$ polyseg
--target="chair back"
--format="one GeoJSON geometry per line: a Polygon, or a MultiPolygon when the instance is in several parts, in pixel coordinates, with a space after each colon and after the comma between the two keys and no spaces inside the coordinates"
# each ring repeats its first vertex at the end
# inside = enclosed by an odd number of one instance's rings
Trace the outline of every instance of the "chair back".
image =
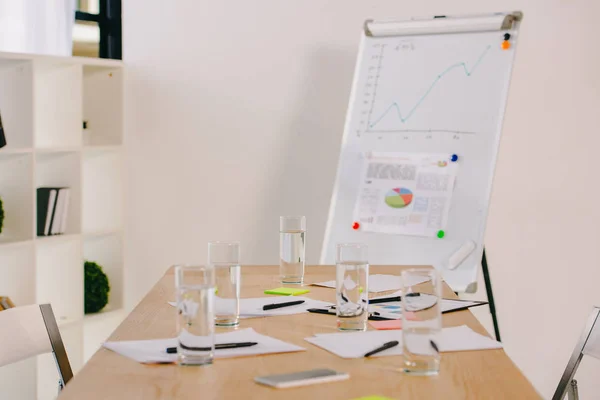
{"type": "Polygon", "coordinates": [[[16,307],[0,312],[0,344],[0,366],[9,364],[38,355],[51,352],[52,348],[39,305],[28,305],[30,306],[16,307]]]}
{"type": "Polygon", "coordinates": [[[588,318],[586,325],[578,342],[573,352],[556,390],[551,400],[562,400],[567,392],[570,392],[570,397],[574,398],[578,398],[577,389],[577,385],[573,378],[584,355],[588,355],[600,360],[600,307],[594,307],[588,318]]]}
{"type": "Polygon", "coordinates": [[[62,387],[71,379],[73,375],[54,315],[50,303],[41,305],[32,305],[12,308],[0,312],[0,366],[11,364],[35,356],[52,352],[55,358],[59,372],[62,387]]]}

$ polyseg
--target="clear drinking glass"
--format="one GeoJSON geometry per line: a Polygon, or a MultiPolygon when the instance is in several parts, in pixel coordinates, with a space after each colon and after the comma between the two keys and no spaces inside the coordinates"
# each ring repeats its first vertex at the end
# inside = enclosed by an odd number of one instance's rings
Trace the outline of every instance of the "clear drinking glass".
{"type": "Polygon", "coordinates": [[[402,285],[402,330],[403,352],[403,371],[408,374],[417,375],[433,375],[438,374],[440,365],[440,354],[438,346],[442,326],[441,309],[441,296],[442,282],[439,273],[434,268],[415,268],[401,271],[402,285]],[[428,278],[426,282],[415,285],[414,282],[423,281],[416,278],[428,278]]]}
{"type": "Polygon", "coordinates": [[[306,220],[304,216],[282,216],[280,219],[280,278],[282,283],[287,284],[303,284],[305,265],[305,246],[306,220]]]}
{"type": "Polygon", "coordinates": [[[177,305],[177,315],[176,324],[178,343],[177,349],[179,365],[204,365],[212,363],[214,354],[214,276],[212,268],[189,266],[175,266],[175,282],[177,305]]]}
{"type": "Polygon", "coordinates": [[[366,330],[368,315],[368,278],[369,274],[368,253],[368,248],[366,244],[337,244],[336,269],[336,302],[337,326],[339,330],[366,330]]]}
{"type": "Polygon", "coordinates": [[[217,326],[234,327],[239,325],[239,312],[241,277],[240,254],[240,246],[239,242],[221,242],[217,241],[208,243],[208,265],[214,269],[215,273],[216,288],[215,311],[215,322],[217,326]]]}

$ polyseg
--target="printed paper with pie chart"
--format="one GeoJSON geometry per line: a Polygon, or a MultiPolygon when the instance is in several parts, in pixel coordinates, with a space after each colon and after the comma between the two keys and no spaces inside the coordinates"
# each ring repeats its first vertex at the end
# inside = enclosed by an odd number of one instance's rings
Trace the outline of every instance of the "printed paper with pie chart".
{"type": "Polygon", "coordinates": [[[451,205],[452,194],[459,164],[450,160],[451,154],[416,154],[371,152],[366,154],[359,190],[359,195],[355,205],[354,220],[360,222],[361,231],[435,237],[440,230],[444,230],[451,205]]]}

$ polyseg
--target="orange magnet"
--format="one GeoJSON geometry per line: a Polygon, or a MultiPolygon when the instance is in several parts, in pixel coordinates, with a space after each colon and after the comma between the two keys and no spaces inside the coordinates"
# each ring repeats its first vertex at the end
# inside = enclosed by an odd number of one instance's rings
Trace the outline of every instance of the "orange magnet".
{"type": "Polygon", "coordinates": [[[360,224],[358,222],[354,222],[352,226],[352,227],[354,230],[358,230],[360,228],[360,224]]]}
{"type": "Polygon", "coordinates": [[[509,49],[511,45],[509,41],[508,40],[504,40],[501,45],[501,47],[503,50],[507,50],[509,49]]]}

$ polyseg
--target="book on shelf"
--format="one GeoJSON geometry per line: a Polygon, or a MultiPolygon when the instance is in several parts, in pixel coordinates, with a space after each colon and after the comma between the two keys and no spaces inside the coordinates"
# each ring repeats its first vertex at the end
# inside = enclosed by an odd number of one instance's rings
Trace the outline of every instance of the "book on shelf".
{"type": "Polygon", "coordinates": [[[67,226],[70,197],[70,188],[64,187],[41,187],[37,189],[37,236],[47,236],[65,233],[67,226]]]}

